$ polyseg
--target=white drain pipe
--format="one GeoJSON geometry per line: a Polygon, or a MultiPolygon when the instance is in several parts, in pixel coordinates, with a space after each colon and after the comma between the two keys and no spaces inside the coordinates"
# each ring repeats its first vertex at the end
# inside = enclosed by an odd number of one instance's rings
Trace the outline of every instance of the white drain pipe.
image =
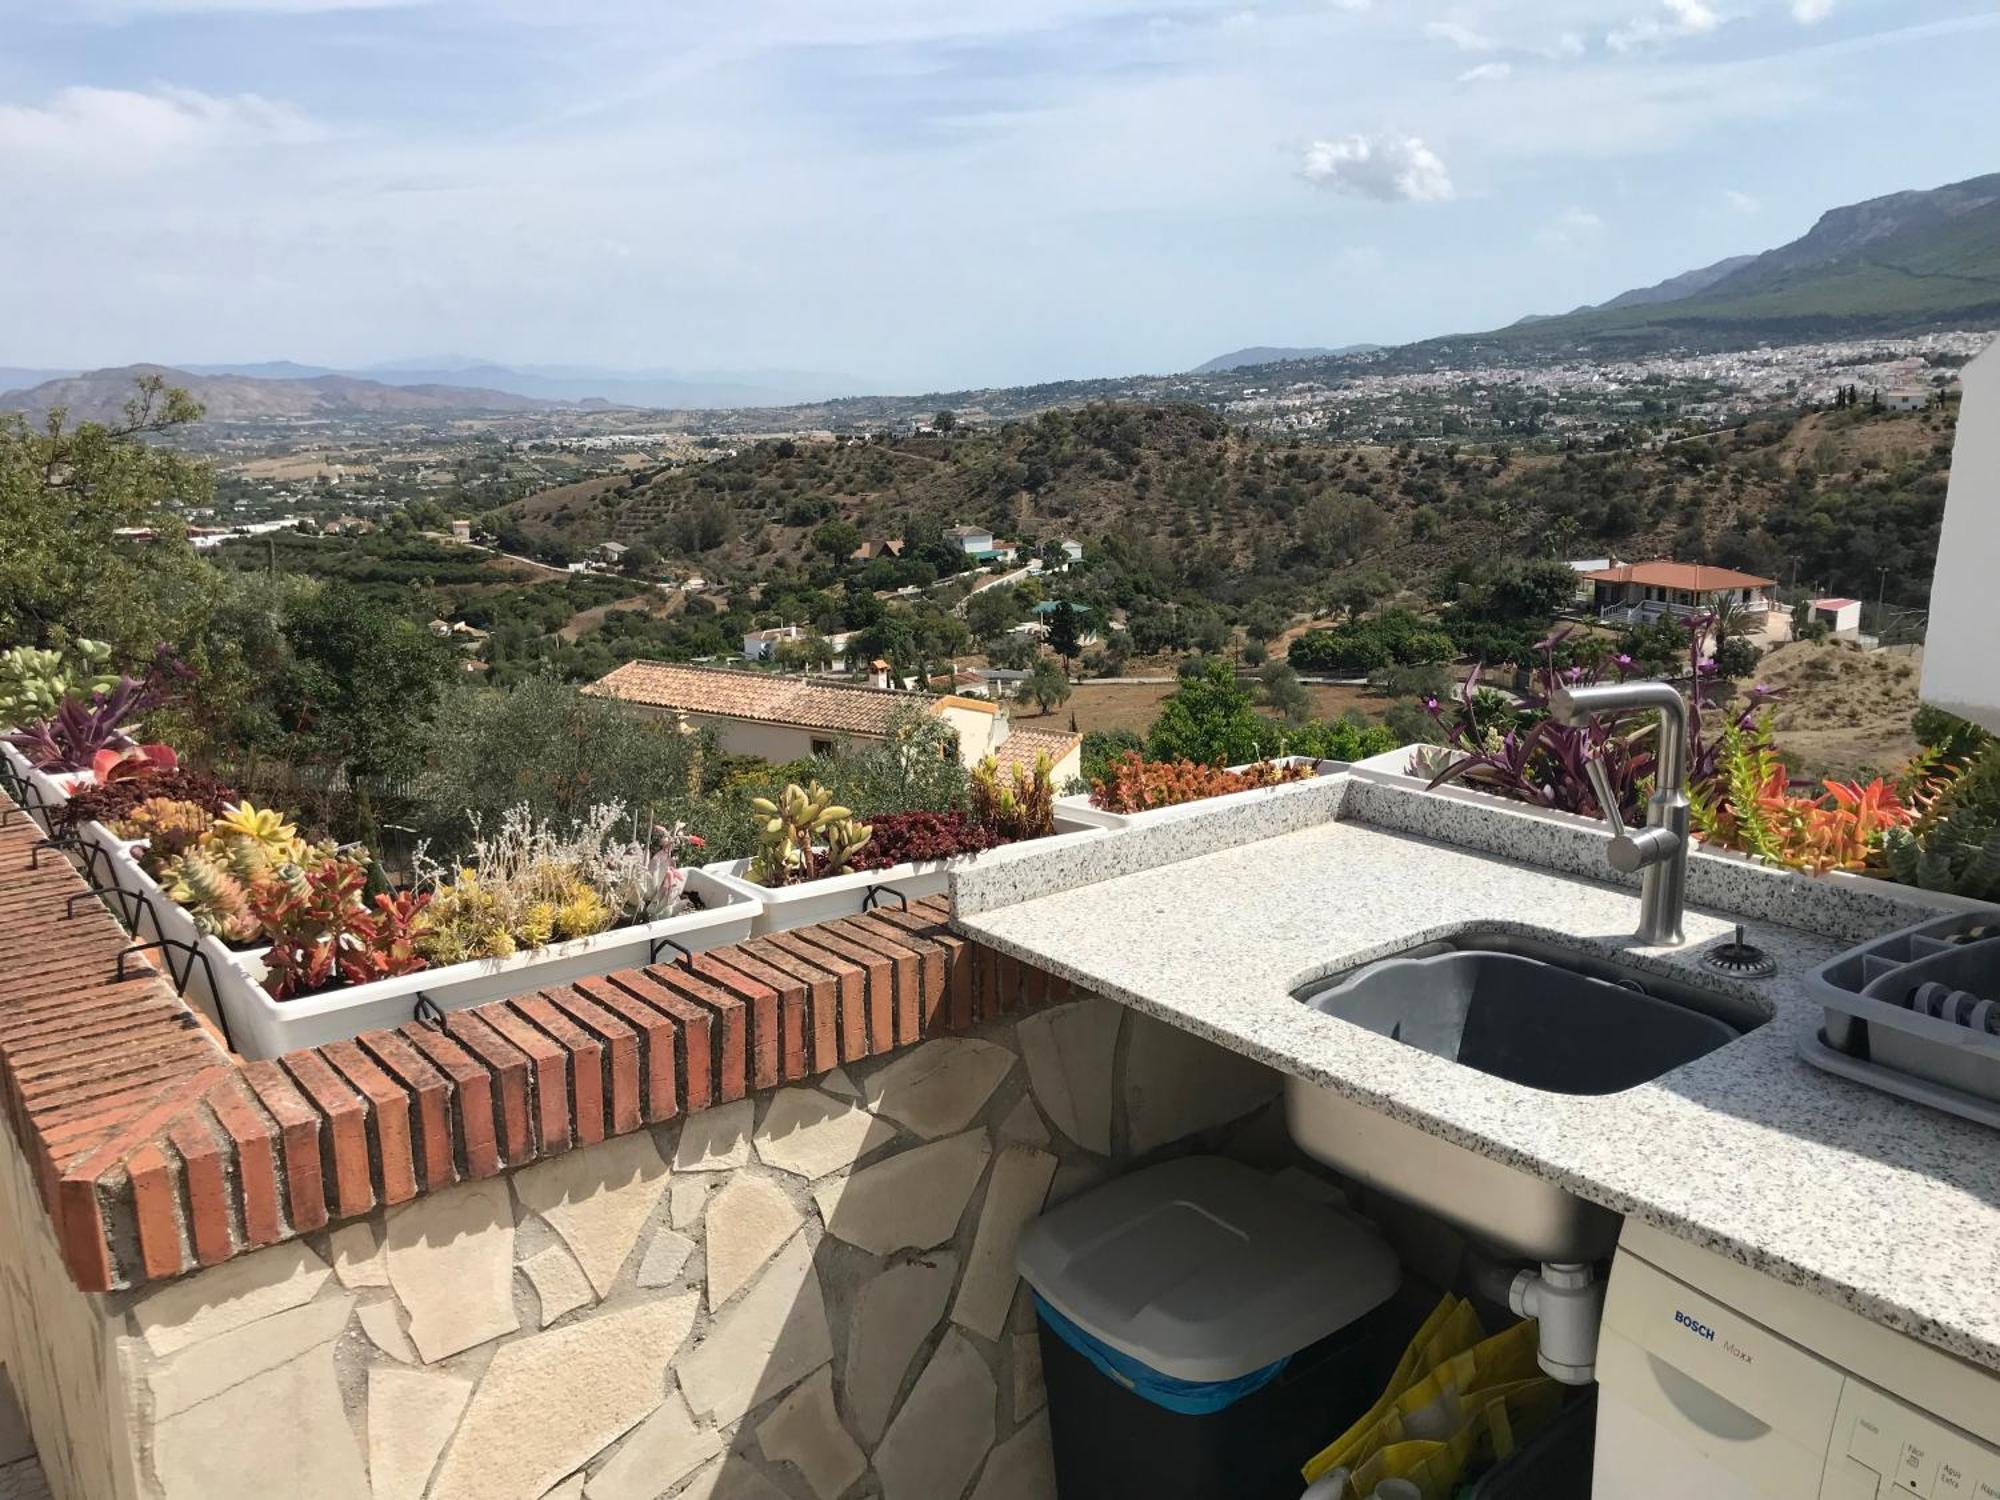
{"type": "Polygon", "coordinates": [[[1517,1316],[1539,1320],[1538,1364],[1552,1378],[1569,1385],[1588,1385],[1594,1381],[1595,1359],[1605,1291],[1589,1264],[1543,1264],[1540,1274],[1523,1269],[1513,1279],[1508,1292],[1508,1305],[1517,1316]]]}

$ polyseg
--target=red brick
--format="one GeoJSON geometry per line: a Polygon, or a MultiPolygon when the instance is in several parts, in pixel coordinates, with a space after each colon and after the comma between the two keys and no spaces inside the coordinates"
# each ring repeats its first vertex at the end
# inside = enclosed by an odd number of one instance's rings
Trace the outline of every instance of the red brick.
{"type": "Polygon", "coordinates": [[[254,1061],[245,1065],[242,1076],[279,1127],[285,1171],[287,1200],[294,1229],[302,1233],[325,1226],[329,1218],[324,1189],[324,1173],[321,1140],[323,1125],[320,1115],[299,1092],[288,1075],[272,1061],[254,1061]]]}
{"type": "Polygon", "coordinates": [[[683,1112],[691,1112],[706,1108],[713,1102],[715,1033],[712,1013],[635,969],[608,975],[605,982],[672,1019],[676,1027],[679,1106],[683,1112]]]}
{"type": "Polygon", "coordinates": [[[863,946],[828,925],[798,927],[791,935],[812,946],[834,954],[860,966],[866,974],[866,1001],[868,1052],[872,1055],[888,1052],[894,1048],[894,963],[890,956],[863,946]]]}
{"type": "Polygon", "coordinates": [[[498,1141],[501,1165],[518,1165],[534,1158],[535,1144],[530,1115],[530,1063],[527,1056],[472,1011],[458,1011],[445,1017],[446,1035],[470,1054],[491,1075],[499,1130],[498,1141]]]}
{"type": "Polygon", "coordinates": [[[559,1046],[566,1057],[568,1086],[573,1107],[575,1138],[579,1144],[594,1144],[606,1138],[606,1098],[605,1049],[598,1039],[585,1031],[553,1004],[549,994],[518,996],[508,1006],[559,1046]]]}
{"type": "Polygon", "coordinates": [[[232,1257],[236,1249],[231,1226],[231,1208],[221,1148],[206,1121],[196,1112],[190,1112],[177,1121],[168,1137],[181,1160],[186,1191],[186,1211],[189,1234],[198,1264],[213,1267],[232,1257]]]}
{"type": "Polygon", "coordinates": [[[783,1042],[780,1024],[779,988],[750,976],[732,952],[696,954],[689,962],[690,971],[741,1000],[749,1010],[750,1024],[749,1052],[751,1088],[760,1090],[775,1087],[781,1079],[783,1042]]]}
{"type": "Polygon", "coordinates": [[[879,918],[909,932],[914,940],[928,946],[935,956],[935,985],[927,971],[922,1033],[926,1036],[943,1027],[962,1027],[971,1025],[971,1001],[974,958],[968,941],[920,912],[884,911],[879,918]],[[961,1007],[964,1013],[962,1019],[954,1019],[961,1007]]]}
{"type": "Polygon", "coordinates": [[[839,1060],[846,1063],[861,1060],[868,1055],[866,970],[858,963],[804,941],[794,932],[784,932],[763,939],[780,951],[833,976],[835,980],[838,1018],[839,1060]]]}
{"type": "Polygon", "coordinates": [[[810,1073],[823,1073],[838,1065],[840,1058],[840,1024],[837,976],[776,946],[765,939],[751,939],[737,949],[786,976],[801,988],[804,1008],[803,1037],[810,1073]]]}
{"type": "Polygon", "coordinates": [[[163,1279],[179,1275],[187,1266],[174,1208],[174,1192],[166,1156],[158,1145],[147,1144],[134,1151],[127,1164],[142,1265],[148,1278],[163,1279]]]}
{"type": "MultiPolygon", "coordinates": [[[[571,988],[579,1006],[586,1005],[625,1024],[636,1050],[637,1089],[643,1122],[655,1123],[671,1118],[677,1111],[675,1023],[667,1015],[604,979],[578,980],[571,988]]],[[[620,1119],[620,1091],[616,1084],[620,1069],[614,1062],[614,1120],[620,1119]]],[[[581,1010],[571,1009],[581,1018],[581,1010]]]]}
{"type": "Polygon", "coordinates": [[[459,1158],[466,1176],[475,1180],[490,1177],[500,1171],[499,1121],[492,1074],[442,1031],[414,1021],[398,1029],[397,1035],[449,1080],[457,1125],[459,1158]]]}
{"type": "Polygon", "coordinates": [[[245,1248],[256,1248],[274,1243],[286,1236],[280,1205],[276,1128],[253,1102],[246,1083],[237,1075],[218,1083],[206,1097],[233,1150],[241,1203],[245,1248]]]}
{"type": "Polygon", "coordinates": [[[394,1031],[379,1030],[360,1034],[355,1043],[403,1089],[410,1100],[413,1134],[413,1149],[424,1190],[435,1190],[457,1181],[451,1114],[452,1086],[445,1076],[418,1053],[406,1039],[394,1031]]]}
{"type": "Polygon", "coordinates": [[[895,1004],[895,1043],[900,1046],[912,1045],[920,1038],[928,977],[925,949],[902,928],[871,915],[863,918],[848,919],[835,924],[839,930],[852,935],[856,941],[888,954],[894,962],[895,1004]]]}
{"type": "Polygon", "coordinates": [[[613,1135],[633,1132],[642,1125],[642,1077],[640,1031],[611,1010],[599,1005],[577,985],[545,991],[543,996],[603,1050],[608,1087],[609,1127],[613,1135]]]}
{"type": "Polygon", "coordinates": [[[326,1179],[333,1185],[329,1206],[337,1219],[364,1214],[374,1207],[376,1197],[370,1171],[367,1110],[360,1096],[346,1084],[320,1055],[310,1050],[289,1053],[278,1061],[327,1123],[321,1138],[326,1179]]]}
{"type": "Polygon", "coordinates": [[[748,1009],[742,1000],[715,985],[676,966],[653,966],[642,971],[649,979],[705,1011],[713,1018],[714,1099],[726,1103],[746,1096],[749,1072],[748,1009]]]}
{"type": "Polygon", "coordinates": [[[529,1148],[529,1157],[558,1154],[573,1145],[569,1057],[566,1050],[527,1021],[503,1001],[482,1005],[471,1012],[512,1044],[530,1061],[531,1103],[535,1134],[529,1148]]]}
{"type": "Polygon", "coordinates": [[[375,1157],[378,1162],[382,1203],[389,1206],[407,1201],[418,1192],[409,1093],[352,1041],[338,1041],[317,1049],[322,1057],[363,1097],[374,1126],[375,1157]]]}

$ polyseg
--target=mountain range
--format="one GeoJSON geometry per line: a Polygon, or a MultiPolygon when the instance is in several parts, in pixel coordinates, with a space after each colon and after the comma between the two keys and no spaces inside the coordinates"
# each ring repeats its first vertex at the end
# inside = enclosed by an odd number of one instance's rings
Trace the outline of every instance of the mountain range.
{"type": "Polygon", "coordinates": [[[1297,347],[1251,346],[1216,357],[1194,367],[1189,373],[1194,374],[1220,373],[1241,368],[1312,359],[1331,358],[1374,352],[1383,346],[1377,344],[1357,343],[1333,348],[1315,347],[1297,347]]]}
{"type": "Polygon", "coordinates": [[[688,430],[769,430],[771,426],[880,425],[946,407],[993,418],[1096,400],[1229,399],[1240,391],[1242,371],[1283,363],[1285,378],[1335,380],[1358,371],[1398,372],[1489,362],[1636,356],[1674,350],[1715,351],[1791,342],[2000,326],[2000,172],[1934,189],[1896,193],[1831,210],[1799,239],[1760,254],[1733,257],[1565,314],[1529,317],[1491,332],[1459,334],[1388,348],[1363,343],[1337,347],[1252,346],[1219,356],[1178,377],[1132,376],[905,396],[855,396],[860,379],[782,370],[685,374],[664,370],[614,371],[592,366],[509,366],[441,355],[346,371],[289,362],[139,366],[85,373],[0,367],[0,408],[40,413],[64,404],[77,419],[116,417],[137,374],[156,369],[189,388],[218,422],[356,415],[480,414],[626,405],[687,412],[688,430]]]}

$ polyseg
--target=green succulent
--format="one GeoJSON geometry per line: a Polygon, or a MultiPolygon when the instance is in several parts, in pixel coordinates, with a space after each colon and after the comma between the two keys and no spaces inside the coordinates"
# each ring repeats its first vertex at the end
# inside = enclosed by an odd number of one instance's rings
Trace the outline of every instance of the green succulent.
{"type": "Polygon", "coordinates": [[[1882,853],[1889,873],[1900,883],[1981,900],[2000,900],[2000,743],[1988,743],[1970,767],[1940,794],[1924,816],[1910,828],[1889,830],[1882,853]]]}
{"type": "Polygon", "coordinates": [[[806,789],[790,783],[778,799],[753,798],[751,805],[758,819],[758,851],[747,870],[750,881],[769,887],[778,887],[844,873],[872,835],[870,826],[857,822],[851,809],[833,802],[833,793],[815,781],[806,789]]]}

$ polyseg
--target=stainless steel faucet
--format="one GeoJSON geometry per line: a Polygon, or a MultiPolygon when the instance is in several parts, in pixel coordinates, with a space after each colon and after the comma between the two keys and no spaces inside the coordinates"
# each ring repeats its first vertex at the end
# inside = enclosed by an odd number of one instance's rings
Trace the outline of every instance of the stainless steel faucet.
{"type": "Polygon", "coordinates": [[[1690,838],[1690,804],[1686,792],[1688,711],[1678,689],[1663,681],[1637,681],[1559,689],[1550,697],[1550,715],[1560,723],[1572,726],[1594,715],[1611,715],[1633,710],[1657,709],[1661,715],[1655,759],[1655,786],[1647,806],[1647,826],[1633,831],[1625,825],[1603,764],[1593,757],[1584,767],[1614,836],[1607,853],[1610,866],[1623,873],[1642,871],[1640,941],[1650,946],[1676,946],[1683,942],[1686,872],[1690,838]]]}

